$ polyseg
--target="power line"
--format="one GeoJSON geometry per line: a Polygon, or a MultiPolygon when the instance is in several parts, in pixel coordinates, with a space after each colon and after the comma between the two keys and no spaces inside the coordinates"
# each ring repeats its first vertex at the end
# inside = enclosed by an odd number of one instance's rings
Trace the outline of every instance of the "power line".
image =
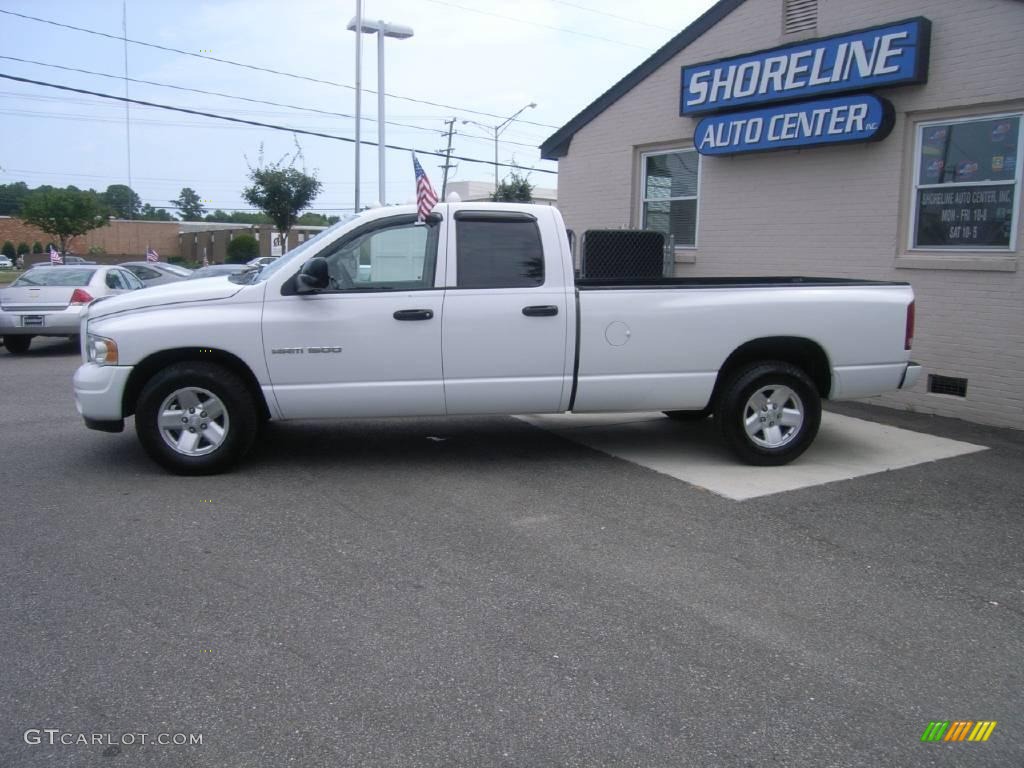
{"type": "MultiPolygon", "coordinates": [[[[128,38],[99,31],[7,10],[0,9],[0,13],[40,23],[99,36],[118,41],[123,41],[137,45],[244,68],[350,90],[355,90],[355,86],[313,77],[259,66],[162,45],[128,38]]],[[[507,116],[410,97],[385,92],[385,96],[392,98],[436,107],[448,110],[453,110],[502,119],[507,116]]],[[[519,121],[545,128],[559,129],[559,126],[524,120],[519,121]]],[[[365,93],[376,94],[375,90],[363,88],[365,93]]]]}
{"type": "MultiPolygon", "coordinates": [[[[0,78],[37,85],[109,99],[174,111],[297,134],[308,135],[351,143],[355,143],[355,139],[347,137],[233,117],[197,110],[134,99],[26,78],[0,73],[0,78]]],[[[461,156],[451,155],[450,158],[468,162],[508,168],[520,168],[515,164],[497,162],[461,156]]],[[[385,148],[401,151],[417,152],[424,155],[446,157],[440,152],[413,148],[396,145],[384,144],[385,148]]],[[[556,170],[536,169],[538,172],[556,174],[556,170]]],[[[361,141],[360,143],[369,146],[378,146],[377,142],[361,141]]]]}
{"type": "Polygon", "coordinates": [[[679,30],[670,27],[654,24],[637,19],[617,15],[591,8],[564,0],[549,0],[551,2],[581,10],[621,21],[624,21],[656,29],[675,33],[679,30]]]}
{"type": "Polygon", "coordinates": [[[426,0],[429,2],[465,11],[507,20],[523,24],[593,39],[623,46],[645,50],[649,50],[649,46],[643,46],[574,30],[569,28],[554,26],[496,13],[460,5],[442,0],[426,0]]]}
{"type": "MultiPolygon", "coordinates": [[[[112,79],[121,80],[201,94],[272,106],[276,106],[341,118],[354,119],[354,115],[278,102],[195,88],[117,75],[16,57],[0,55],[0,59],[112,79]]],[[[412,129],[436,134],[438,129],[386,120],[387,125],[412,129]]],[[[514,141],[508,141],[505,143],[536,149],[538,146],[514,141]]],[[[376,122],[376,118],[364,116],[363,120],[376,122]]]]}

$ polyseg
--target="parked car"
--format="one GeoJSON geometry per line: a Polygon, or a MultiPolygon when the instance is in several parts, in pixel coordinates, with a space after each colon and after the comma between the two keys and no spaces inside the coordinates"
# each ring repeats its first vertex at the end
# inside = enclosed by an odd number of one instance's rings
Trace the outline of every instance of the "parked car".
{"type": "Polygon", "coordinates": [[[119,265],[131,272],[142,281],[145,287],[179,281],[190,278],[193,271],[177,265],[161,262],[139,261],[135,262],[126,262],[119,265]]]}
{"type": "Polygon", "coordinates": [[[236,274],[249,271],[255,271],[254,268],[246,264],[219,264],[212,265],[195,270],[190,274],[188,279],[196,279],[236,274]]]}
{"type": "Polygon", "coordinates": [[[9,257],[0,255],[0,269],[6,270],[8,269],[12,269],[14,265],[12,261],[9,257]]]}
{"type": "Polygon", "coordinates": [[[255,258],[247,262],[247,266],[254,266],[261,267],[267,266],[281,257],[273,256],[264,256],[255,258]]]}
{"type": "Polygon", "coordinates": [[[130,272],[115,266],[99,266],[47,265],[33,267],[15,280],[9,287],[0,293],[0,333],[3,337],[4,345],[11,354],[26,353],[34,336],[78,336],[83,309],[96,299],[133,291],[143,287],[142,282],[130,272]]]}
{"type": "Polygon", "coordinates": [[[426,223],[417,223],[414,206],[372,209],[330,228],[262,270],[218,280],[189,281],[105,300],[88,308],[83,362],[73,378],[77,406],[88,428],[119,432],[132,414],[141,444],[152,459],[176,474],[204,474],[226,470],[252,446],[262,420],[279,419],[583,412],[663,411],[686,415],[713,413],[716,428],[739,460],[758,465],[782,465],[801,455],[818,432],[822,399],[860,398],[914,385],[922,368],[909,360],[914,318],[913,290],[905,283],[810,277],[699,278],[573,278],[573,257],[564,223],[556,208],[517,204],[448,203],[437,205],[426,223]]]}

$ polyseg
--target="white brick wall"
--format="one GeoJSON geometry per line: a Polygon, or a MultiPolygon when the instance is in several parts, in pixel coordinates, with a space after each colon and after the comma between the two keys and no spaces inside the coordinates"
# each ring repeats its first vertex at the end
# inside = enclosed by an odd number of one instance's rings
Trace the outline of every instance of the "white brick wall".
{"type": "MultiPolygon", "coordinates": [[[[932,20],[932,48],[928,84],[877,91],[893,102],[898,117],[891,135],[880,143],[732,157],[702,158],[697,262],[677,265],[677,274],[697,276],[791,274],[860,277],[912,282],[917,296],[917,334],[913,356],[930,372],[969,378],[967,398],[927,394],[924,379],[914,391],[878,398],[884,404],[1024,429],[1024,267],[1016,263],[1024,236],[1018,233],[1018,253],[998,255],[1014,257],[1017,272],[912,268],[897,267],[897,258],[905,255],[913,158],[913,121],[948,116],[945,111],[968,108],[970,114],[1024,109],[1024,3],[1011,0],[820,0],[818,35],[825,36],[920,15],[932,20]]],[[[773,47],[789,41],[781,35],[781,0],[749,0],[577,133],[559,167],[559,206],[569,226],[580,233],[589,228],[638,226],[637,203],[639,152],[651,146],[691,146],[695,120],[678,116],[681,65],[773,47]]]]}

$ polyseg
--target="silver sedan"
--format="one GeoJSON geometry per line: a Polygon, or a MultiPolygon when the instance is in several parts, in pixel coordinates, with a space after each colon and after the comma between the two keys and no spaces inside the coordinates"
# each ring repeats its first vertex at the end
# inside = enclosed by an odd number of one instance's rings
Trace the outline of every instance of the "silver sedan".
{"type": "Polygon", "coordinates": [[[94,265],[74,266],[70,265],[35,266],[15,280],[10,286],[0,292],[0,333],[3,337],[4,345],[11,354],[22,354],[28,351],[33,336],[78,336],[80,327],[80,319],[83,308],[96,299],[143,288],[143,283],[129,271],[118,266],[94,265]]]}

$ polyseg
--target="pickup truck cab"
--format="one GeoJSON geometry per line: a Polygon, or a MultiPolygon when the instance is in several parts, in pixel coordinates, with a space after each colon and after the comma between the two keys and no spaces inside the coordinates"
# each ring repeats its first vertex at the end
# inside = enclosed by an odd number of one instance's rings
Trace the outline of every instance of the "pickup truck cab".
{"type": "Polygon", "coordinates": [[[220,472],[232,466],[252,445],[264,420],[578,412],[664,411],[681,420],[712,415],[725,441],[740,459],[755,464],[783,464],[799,456],[815,438],[823,398],[858,398],[913,385],[921,369],[908,361],[913,322],[913,293],[907,284],[837,279],[791,278],[676,278],[638,281],[577,279],[565,225],[556,208],[523,204],[446,203],[421,222],[412,206],[376,208],[334,225],[258,272],[160,286],[92,303],[81,323],[84,362],[74,375],[75,402],[89,428],[121,432],[126,417],[134,415],[138,436],[148,455],[170,471],[187,474],[220,472]]]}

